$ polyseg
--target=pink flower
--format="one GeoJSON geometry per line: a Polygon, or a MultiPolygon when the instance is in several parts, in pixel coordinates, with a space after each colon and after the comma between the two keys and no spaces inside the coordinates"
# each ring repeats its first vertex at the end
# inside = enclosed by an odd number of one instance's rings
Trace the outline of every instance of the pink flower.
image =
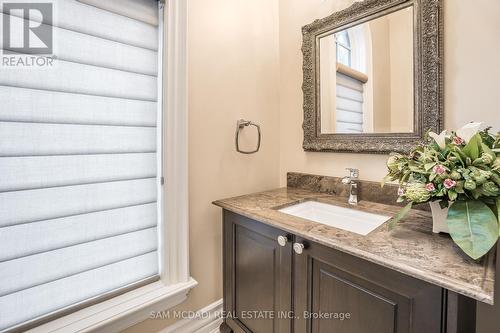
{"type": "Polygon", "coordinates": [[[453,143],[456,145],[461,145],[465,144],[465,140],[460,137],[456,136],[453,139],[453,143]]]}
{"type": "Polygon", "coordinates": [[[443,165],[439,165],[439,164],[435,166],[434,165],[433,172],[439,175],[441,175],[445,173],[446,171],[445,167],[443,165]]]}
{"type": "Polygon", "coordinates": [[[406,193],[405,192],[404,188],[400,188],[402,187],[398,188],[398,196],[402,196],[406,193]]]}
{"type": "Polygon", "coordinates": [[[435,187],[433,183],[427,183],[425,187],[428,192],[432,192],[435,191],[435,187]]]}
{"type": "Polygon", "coordinates": [[[446,187],[444,188],[450,189],[455,187],[457,183],[453,180],[448,178],[449,179],[446,179],[443,183],[443,185],[446,187]]]}

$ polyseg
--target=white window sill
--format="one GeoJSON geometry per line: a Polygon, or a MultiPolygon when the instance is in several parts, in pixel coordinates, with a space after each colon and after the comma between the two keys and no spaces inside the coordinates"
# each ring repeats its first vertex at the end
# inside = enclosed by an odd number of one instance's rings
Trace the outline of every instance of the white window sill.
{"type": "Polygon", "coordinates": [[[162,311],[173,307],[179,304],[185,300],[190,290],[197,285],[197,281],[191,278],[187,282],[174,284],[167,286],[161,281],[155,282],[111,299],[89,307],[32,329],[27,332],[32,333],[67,333],[100,332],[104,333],[117,332],[149,318],[152,311],[162,311]]]}

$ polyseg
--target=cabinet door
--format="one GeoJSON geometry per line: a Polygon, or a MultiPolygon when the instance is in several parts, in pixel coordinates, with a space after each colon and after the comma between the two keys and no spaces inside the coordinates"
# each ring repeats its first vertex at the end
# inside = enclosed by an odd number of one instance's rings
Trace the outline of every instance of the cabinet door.
{"type": "Polygon", "coordinates": [[[432,285],[321,245],[297,238],[296,242],[306,245],[303,253],[294,255],[294,286],[295,310],[294,333],[401,333],[405,332],[422,333],[441,333],[442,303],[443,292],[441,288],[432,285]]]}
{"type": "Polygon", "coordinates": [[[291,316],[286,314],[291,310],[292,293],[291,279],[292,249],[290,240],[283,246],[279,245],[277,241],[278,236],[286,236],[285,232],[224,210],[224,306],[227,317],[225,321],[226,325],[235,332],[272,333],[289,333],[291,329],[291,316]]]}

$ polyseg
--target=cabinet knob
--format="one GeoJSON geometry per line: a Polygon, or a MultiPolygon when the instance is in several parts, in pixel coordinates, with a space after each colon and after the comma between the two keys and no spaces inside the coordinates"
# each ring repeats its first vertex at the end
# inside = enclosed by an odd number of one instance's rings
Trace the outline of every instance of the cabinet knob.
{"type": "Polygon", "coordinates": [[[288,238],[285,236],[280,235],[280,236],[277,237],[278,244],[283,247],[286,246],[287,242],[288,242],[288,238]]]}
{"type": "Polygon", "coordinates": [[[302,254],[305,247],[304,244],[300,243],[294,243],[293,246],[293,248],[296,254],[302,254]]]}

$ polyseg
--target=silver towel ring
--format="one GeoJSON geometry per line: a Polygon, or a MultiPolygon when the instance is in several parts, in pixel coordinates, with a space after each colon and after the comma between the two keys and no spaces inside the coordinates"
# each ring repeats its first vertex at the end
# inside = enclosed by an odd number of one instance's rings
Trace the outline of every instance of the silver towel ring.
{"type": "Polygon", "coordinates": [[[261,133],[260,126],[257,124],[250,121],[246,121],[246,120],[241,119],[237,121],[236,129],[235,138],[236,151],[243,154],[252,154],[258,152],[260,148],[261,142],[261,133]],[[255,126],[257,129],[258,133],[258,137],[257,146],[255,150],[249,151],[244,151],[240,149],[239,144],[239,135],[240,131],[246,127],[248,126],[255,126]]]}

